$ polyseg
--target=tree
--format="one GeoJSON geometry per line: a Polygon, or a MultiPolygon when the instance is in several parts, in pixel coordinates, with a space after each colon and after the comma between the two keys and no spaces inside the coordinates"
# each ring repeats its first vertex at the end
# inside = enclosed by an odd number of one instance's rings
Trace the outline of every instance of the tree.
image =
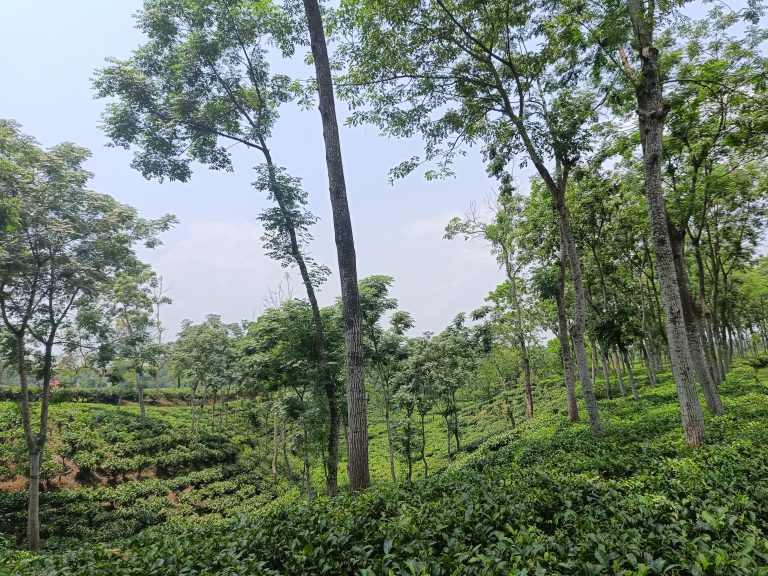
{"type": "Polygon", "coordinates": [[[204,323],[194,324],[188,320],[184,321],[172,349],[172,360],[177,369],[191,383],[190,407],[191,429],[197,440],[203,424],[203,418],[209,390],[213,391],[215,398],[220,389],[231,384],[237,367],[239,351],[236,343],[242,336],[241,326],[236,323],[224,323],[219,315],[211,314],[206,316],[204,323]],[[203,387],[202,396],[198,410],[196,406],[197,391],[201,385],[203,387]]]}
{"type": "Polygon", "coordinates": [[[109,196],[90,191],[85,187],[90,175],[82,166],[89,155],[88,150],[68,143],[44,150],[30,137],[22,134],[17,124],[4,120],[0,124],[0,192],[3,205],[12,204],[18,217],[13,227],[0,233],[3,250],[0,259],[0,311],[7,330],[13,335],[20,385],[20,406],[29,464],[28,524],[27,534],[29,550],[38,551],[40,544],[39,504],[40,471],[47,437],[50,384],[54,368],[54,349],[60,344],[59,333],[71,323],[77,310],[90,304],[120,270],[134,268],[138,263],[133,244],[143,241],[149,248],[158,244],[157,234],[170,226],[174,219],[168,216],[156,221],[140,220],[133,208],[120,204],[109,196]],[[33,427],[29,389],[30,353],[40,351],[39,373],[42,377],[38,428],[33,427]]]}
{"type": "Polygon", "coordinates": [[[163,306],[172,304],[172,299],[166,294],[170,291],[170,287],[164,285],[163,276],[158,276],[156,285],[153,289],[152,298],[152,303],[154,307],[154,329],[158,348],[156,356],[157,364],[155,367],[155,386],[156,390],[160,390],[161,376],[166,365],[168,356],[168,347],[164,345],[163,338],[165,332],[165,328],[161,320],[161,310],[163,306]]]}
{"type": "Polygon", "coordinates": [[[301,429],[300,442],[303,454],[305,490],[308,498],[313,494],[311,471],[311,439],[310,434],[321,414],[318,409],[317,397],[321,391],[321,376],[314,360],[314,332],[310,330],[312,313],[310,305],[303,300],[286,300],[279,307],[268,309],[249,327],[242,346],[248,368],[256,380],[272,393],[287,392],[282,399],[288,417],[298,423],[301,429]]]}
{"type": "Polygon", "coordinates": [[[397,300],[388,296],[389,289],[393,281],[392,277],[379,275],[367,277],[360,281],[359,288],[362,317],[366,359],[377,382],[381,388],[384,414],[387,433],[390,473],[393,481],[396,481],[394,457],[393,429],[391,418],[394,379],[405,357],[404,342],[404,332],[413,327],[413,320],[410,314],[404,311],[395,311],[390,320],[390,329],[384,329],[379,324],[385,314],[397,308],[397,300]]]}
{"type": "MultiPolygon", "coordinates": [[[[323,328],[315,292],[328,274],[328,269],[313,262],[307,253],[308,229],[316,220],[306,208],[306,192],[302,190],[300,180],[287,174],[273,159],[268,143],[278,118],[280,104],[305,98],[300,84],[283,75],[271,73],[265,43],[277,45],[283,56],[291,56],[295,42],[287,16],[270,2],[243,3],[238,0],[218,0],[214,2],[178,0],[147,0],[138,18],[140,28],[150,40],[125,61],[111,59],[108,66],[97,73],[95,87],[100,97],[117,97],[117,101],[108,105],[105,117],[105,130],[114,145],[136,148],[133,164],[147,178],[187,181],[192,175],[191,163],[196,161],[213,169],[233,169],[229,145],[239,144],[257,152],[263,161],[257,168],[256,188],[265,192],[276,206],[263,211],[259,218],[265,226],[264,243],[269,255],[284,264],[298,267],[312,309],[316,343],[316,359],[323,373],[328,373],[323,328]]],[[[333,496],[337,491],[336,463],[338,459],[339,414],[332,377],[326,376],[326,392],[330,422],[328,440],[329,461],[328,492],[333,496]]]]}
{"type": "MultiPolygon", "coordinates": [[[[505,182],[509,180],[506,167],[517,158],[522,165],[531,162],[548,193],[574,287],[574,321],[571,331],[582,388],[593,437],[601,437],[603,432],[589,374],[584,338],[586,318],[586,305],[580,259],[571,228],[566,199],[570,173],[591,145],[590,122],[594,122],[599,104],[586,79],[587,69],[576,22],[564,33],[553,33],[550,7],[545,3],[531,2],[511,5],[507,2],[484,3],[482,9],[475,1],[430,1],[404,0],[382,6],[378,1],[345,3],[341,15],[349,39],[343,42],[342,53],[350,68],[344,81],[352,107],[357,109],[352,122],[371,122],[383,128],[385,134],[406,137],[419,133],[425,138],[427,160],[437,160],[439,171],[428,171],[428,177],[451,172],[448,165],[464,144],[483,143],[490,173],[505,182]]],[[[394,169],[395,176],[408,173],[422,162],[414,157],[394,169]]]]}
{"type": "Polygon", "coordinates": [[[364,379],[364,359],[361,312],[358,292],[356,259],[350,214],[348,205],[331,70],[322,18],[318,0],[304,0],[305,12],[316,76],[319,105],[326,151],[326,158],[341,286],[345,340],[346,389],[347,395],[350,488],[355,491],[370,487],[370,475],[368,459],[368,441],[366,401],[364,379]]]}
{"type": "Polygon", "coordinates": [[[116,274],[110,295],[106,297],[111,301],[117,357],[126,361],[129,368],[133,371],[139,404],[140,418],[141,423],[145,422],[144,378],[147,370],[157,370],[157,360],[160,350],[154,330],[155,324],[153,316],[153,295],[159,284],[158,276],[147,266],[116,274]]]}

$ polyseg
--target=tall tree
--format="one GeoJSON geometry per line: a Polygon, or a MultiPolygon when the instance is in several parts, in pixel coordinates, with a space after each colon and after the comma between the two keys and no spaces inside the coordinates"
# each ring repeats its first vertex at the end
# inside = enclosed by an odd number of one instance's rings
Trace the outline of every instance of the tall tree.
{"type": "Polygon", "coordinates": [[[4,206],[11,202],[18,215],[13,226],[0,232],[0,244],[3,248],[0,264],[0,312],[7,330],[13,335],[20,385],[20,406],[29,466],[27,534],[29,550],[38,551],[40,544],[39,498],[41,465],[47,438],[50,385],[54,368],[54,350],[61,342],[60,337],[80,307],[88,306],[109,283],[118,271],[138,265],[133,244],[142,241],[150,247],[157,244],[157,234],[171,225],[172,217],[149,221],[138,218],[135,209],[119,203],[109,196],[90,191],[85,187],[90,175],[82,166],[90,152],[72,144],[62,144],[49,150],[42,149],[13,122],[0,121],[0,200],[4,206]],[[38,426],[35,430],[29,387],[30,354],[40,352],[41,395],[38,426]]]}
{"type": "MultiPolygon", "coordinates": [[[[589,373],[585,344],[586,305],[580,259],[571,227],[566,198],[570,174],[584,152],[591,147],[590,122],[594,121],[599,102],[585,79],[587,70],[576,24],[564,34],[554,34],[549,23],[551,12],[546,3],[477,2],[460,0],[404,0],[383,5],[375,0],[343,4],[341,15],[349,39],[344,41],[342,53],[350,67],[344,85],[352,106],[357,109],[352,122],[371,122],[382,127],[386,134],[408,137],[420,132],[425,138],[427,160],[438,161],[438,171],[428,171],[429,178],[450,171],[450,162],[464,144],[483,143],[490,173],[504,180],[507,166],[516,160],[523,164],[532,163],[549,194],[574,288],[574,321],[571,331],[585,404],[593,437],[601,437],[603,431],[589,373]]],[[[422,162],[414,157],[395,168],[394,175],[407,174],[422,162]]]]}
{"type": "Polygon", "coordinates": [[[319,105],[326,151],[326,158],[341,286],[346,353],[346,389],[347,393],[349,461],[350,487],[354,490],[361,490],[370,487],[370,475],[368,457],[367,406],[364,381],[364,352],[362,330],[362,320],[358,291],[356,258],[351,220],[349,211],[330,63],[321,11],[317,0],[304,0],[305,12],[316,76],[319,105]]]}
{"type": "Polygon", "coordinates": [[[133,164],[145,177],[186,181],[191,177],[194,160],[213,169],[233,169],[230,145],[242,145],[260,155],[255,186],[266,193],[276,206],[263,211],[259,217],[265,227],[264,243],[269,255],[284,264],[298,267],[314,315],[316,361],[326,377],[326,396],[329,407],[328,451],[329,457],[328,494],[337,494],[339,415],[333,379],[325,366],[327,353],[316,292],[329,270],[316,264],[307,254],[309,227],[317,220],[306,209],[306,195],[298,178],[292,177],[274,161],[269,143],[282,103],[305,98],[300,84],[283,75],[271,73],[266,45],[272,43],[286,57],[293,55],[294,39],[287,16],[272,2],[244,3],[238,0],[195,1],[181,0],[147,0],[138,16],[138,26],[150,40],[125,61],[111,59],[108,66],[98,72],[94,84],[99,96],[118,98],[107,106],[104,129],[114,145],[136,148],[133,164]]]}

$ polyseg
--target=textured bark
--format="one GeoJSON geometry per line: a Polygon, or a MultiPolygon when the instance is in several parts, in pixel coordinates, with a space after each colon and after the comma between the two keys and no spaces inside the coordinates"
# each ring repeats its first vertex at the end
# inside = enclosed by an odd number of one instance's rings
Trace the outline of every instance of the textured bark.
{"type": "Polygon", "coordinates": [[[646,369],[650,386],[655,387],[657,383],[656,377],[657,371],[654,350],[647,344],[646,340],[642,340],[642,345],[645,359],[646,369]]]}
{"type": "Polygon", "coordinates": [[[724,408],[705,353],[690,287],[685,262],[684,244],[685,240],[684,233],[676,229],[668,223],[668,229],[678,285],[688,346],[689,358],[704,395],[708,410],[713,414],[724,414],[724,408]]]}
{"type": "Polygon", "coordinates": [[[659,51],[653,44],[653,32],[646,21],[643,3],[638,0],[626,0],[638,47],[642,68],[636,88],[637,109],[642,147],[646,197],[657,271],[663,303],[671,367],[677,390],[685,439],[692,448],[700,447],[704,434],[704,420],[690,367],[686,333],[673,259],[667,227],[667,215],[663,200],[661,171],[664,116],[666,112],[664,105],[658,63],[659,51]]]}
{"type": "Polygon", "coordinates": [[[322,121],[337,254],[341,285],[342,308],[345,336],[345,355],[348,423],[348,452],[350,489],[355,490],[367,489],[370,485],[368,447],[367,408],[364,376],[362,327],[358,288],[355,249],[345,183],[331,72],[321,14],[317,0],[304,0],[304,4],[316,74],[320,113],[322,121]]]}
{"type": "Polygon", "coordinates": [[[574,288],[575,303],[574,308],[574,322],[570,331],[574,346],[575,358],[582,390],[582,395],[587,412],[591,433],[594,438],[599,438],[603,436],[603,429],[590,377],[584,337],[586,321],[586,303],[582,277],[581,266],[567,212],[563,190],[553,194],[554,207],[557,214],[561,238],[561,260],[568,262],[572,277],[574,288]]]}
{"type": "Polygon", "coordinates": [[[569,339],[565,303],[564,299],[565,277],[565,263],[561,258],[558,268],[558,278],[555,292],[557,308],[558,324],[558,338],[560,342],[563,362],[565,383],[566,384],[568,413],[570,420],[574,422],[579,421],[579,414],[576,396],[574,370],[569,339]]]}

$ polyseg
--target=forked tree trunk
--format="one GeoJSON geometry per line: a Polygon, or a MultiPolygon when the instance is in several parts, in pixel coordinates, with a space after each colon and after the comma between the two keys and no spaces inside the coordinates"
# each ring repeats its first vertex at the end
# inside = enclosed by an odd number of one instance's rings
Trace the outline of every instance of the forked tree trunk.
{"type": "Polygon", "coordinates": [[[663,100],[658,61],[659,55],[658,50],[653,44],[653,31],[647,22],[643,3],[638,0],[627,0],[627,6],[638,46],[642,67],[636,87],[637,109],[643,156],[646,197],[656,263],[663,304],[671,367],[677,390],[685,439],[690,447],[696,448],[701,445],[704,434],[704,419],[690,366],[686,332],[673,258],[667,227],[667,215],[663,200],[661,171],[663,128],[666,111],[663,100]]]}
{"type": "Polygon", "coordinates": [[[354,491],[368,488],[370,484],[366,393],[364,383],[364,363],[361,314],[359,300],[355,249],[347,197],[330,65],[321,13],[318,0],[303,0],[316,74],[320,111],[323,127],[328,175],[340,279],[345,340],[345,357],[348,419],[348,459],[350,488],[354,491]]]}

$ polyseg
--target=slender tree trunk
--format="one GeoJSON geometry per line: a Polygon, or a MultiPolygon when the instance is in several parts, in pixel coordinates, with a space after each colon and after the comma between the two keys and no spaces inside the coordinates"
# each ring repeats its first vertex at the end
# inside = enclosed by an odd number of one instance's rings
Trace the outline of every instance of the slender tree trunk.
{"type": "Polygon", "coordinates": [[[632,396],[634,400],[639,400],[639,396],[638,393],[635,379],[632,364],[632,360],[630,356],[628,351],[624,351],[622,357],[627,370],[632,396]]]}
{"type": "Polygon", "coordinates": [[[657,383],[656,377],[657,369],[655,363],[654,353],[644,338],[641,343],[645,359],[646,369],[650,387],[655,387],[657,383]]]}
{"type": "Polygon", "coordinates": [[[521,357],[523,361],[525,390],[526,412],[526,416],[529,421],[533,418],[533,402],[531,384],[531,373],[530,360],[526,344],[526,340],[524,330],[523,313],[519,295],[517,289],[516,276],[513,271],[510,256],[505,245],[501,244],[505,263],[505,269],[510,288],[512,301],[515,311],[515,321],[518,341],[521,357]]]}
{"type": "Polygon", "coordinates": [[[603,374],[606,390],[606,398],[610,400],[612,397],[610,380],[609,373],[609,362],[604,347],[601,345],[599,345],[600,352],[602,365],[603,374]]]}
{"type": "Polygon", "coordinates": [[[326,468],[327,472],[327,491],[329,496],[333,497],[338,494],[338,474],[339,430],[340,417],[334,377],[328,366],[324,327],[312,279],[299,243],[293,217],[285,202],[283,192],[277,178],[277,173],[271,155],[264,138],[259,136],[262,152],[266,160],[271,191],[280,210],[289,239],[291,255],[298,266],[312,312],[315,334],[315,352],[319,370],[325,393],[329,411],[329,424],[327,444],[328,455],[326,468]]]}
{"type": "Polygon", "coordinates": [[[272,468],[272,472],[273,484],[277,485],[277,467],[278,451],[279,433],[278,416],[276,412],[273,416],[273,439],[272,468]]]}
{"type": "Polygon", "coordinates": [[[558,338],[560,342],[567,396],[567,404],[569,417],[572,422],[579,422],[579,415],[576,394],[573,362],[572,358],[568,333],[564,291],[565,285],[565,261],[561,258],[558,268],[558,277],[555,294],[556,298],[558,322],[558,338]]]}
{"type": "Polygon", "coordinates": [[[394,455],[394,451],[390,413],[390,404],[388,386],[385,385],[384,396],[384,412],[386,427],[389,462],[391,478],[393,482],[397,482],[396,475],[394,455]]]}
{"type": "Polygon", "coordinates": [[[618,352],[615,349],[612,354],[612,359],[615,372],[622,397],[626,397],[626,390],[622,374],[622,368],[618,352]]]}
{"type": "Polygon", "coordinates": [[[304,450],[304,468],[307,498],[312,499],[314,494],[313,493],[310,462],[310,451],[308,433],[306,425],[304,425],[303,428],[304,450]]]}
{"type": "Polygon", "coordinates": [[[40,545],[40,526],[39,509],[40,481],[42,464],[43,452],[42,448],[38,448],[30,454],[28,459],[29,465],[28,510],[27,535],[28,547],[31,552],[35,552],[39,551],[40,545]]]}
{"type": "Polygon", "coordinates": [[[425,414],[421,413],[420,415],[421,421],[421,457],[424,467],[424,477],[427,478],[428,476],[428,466],[425,454],[426,445],[425,422],[425,414]]]}
{"type": "Polygon", "coordinates": [[[591,384],[587,357],[584,339],[586,321],[585,298],[581,272],[581,266],[567,213],[564,194],[564,190],[553,194],[561,236],[561,260],[569,262],[574,287],[575,303],[575,319],[571,330],[580,382],[582,387],[582,394],[587,412],[592,435],[595,439],[602,437],[603,431],[596,400],[591,384]]]}
{"type": "Polygon", "coordinates": [[[136,371],[135,374],[135,380],[139,405],[140,415],[140,422],[144,423],[146,419],[145,408],[144,392],[143,383],[143,376],[140,372],[136,371]]]}
{"type": "Polygon", "coordinates": [[[281,424],[281,441],[282,453],[286,470],[289,478],[293,476],[287,451],[286,430],[286,420],[284,415],[281,424]]]}
{"type": "Polygon", "coordinates": [[[593,388],[595,388],[597,383],[597,376],[598,358],[596,344],[593,340],[591,346],[591,380],[593,388]]]}
{"type": "Polygon", "coordinates": [[[370,484],[366,395],[364,383],[364,366],[361,313],[359,299],[355,250],[347,197],[330,65],[321,13],[318,0],[304,0],[304,4],[312,52],[316,73],[320,112],[322,121],[340,279],[341,283],[342,311],[345,333],[345,357],[347,394],[350,488],[354,491],[368,488],[370,484]]]}
{"type": "Polygon", "coordinates": [[[688,347],[689,359],[704,394],[708,409],[713,414],[724,414],[724,408],[705,355],[694,308],[693,299],[689,286],[689,281],[685,265],[684,243],[685,239],[684,233],[676,229],[668,222],[668,228],[670,243],[675,265],[676,276],[680,294],[680,299],[688,347]]]}
{"type": "Polygon", "coordinates": [[[653,31],[645,20],[644,4],[638,0],[626,0],[638,47],[642,68],[636,89],[639,123],[644,163],[645,189],[657,271],[662,295],[671,366],[678,393],[684,435],[687,443],[693,448],[700,447],[704,434],[704,420],[688,358],[687,338],[667,226],[667,215],[663,200],[661,171],[664,116],[666,112],[663,100],[658,63],[658,50],[653,44],[653,31]]]}

